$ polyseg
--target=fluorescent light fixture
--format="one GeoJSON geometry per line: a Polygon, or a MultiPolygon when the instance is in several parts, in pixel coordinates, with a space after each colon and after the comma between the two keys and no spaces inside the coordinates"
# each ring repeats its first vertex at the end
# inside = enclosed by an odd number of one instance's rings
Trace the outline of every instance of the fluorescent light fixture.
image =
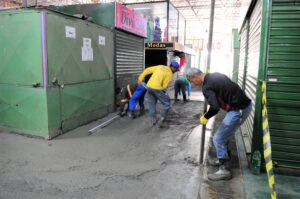
{"type": "Polygon", "coordinates": [[[146,8],[143,7],[139,8],[131,8],[134,10],[151,10],[151,8],[146,8]]]}

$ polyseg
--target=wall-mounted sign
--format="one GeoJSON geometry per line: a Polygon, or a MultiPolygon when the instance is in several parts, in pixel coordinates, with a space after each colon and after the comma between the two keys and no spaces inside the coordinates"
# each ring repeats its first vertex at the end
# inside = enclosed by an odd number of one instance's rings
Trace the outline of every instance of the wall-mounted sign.
{"type": "Polygon", "coordinates": [[[75,39],[76,37],[76,29],[74,27],[66,26],[65,27],[65,34],[67,38],[70,38],[75,39]]]}
{"type": "Polygon", "coordinates": [[[105,46],[105,37],[100,35],[99,36],[99,45],[101,45],[105,46]]]}
{"type": "Polygon", "coordinates": [[[172,48],[174,47],[174,43],[170,42],[162,42],[164,43],[160,42],[146,42],[145,44],[145,48],[172,48]]]}
{"type": "Polygon", "coordinates": [[[119,3],[116,3],[116,12],[115,23],[115,27],[119,28],[143,37],[147,37],[147,25],[146,21],[143,16],[142,16],[130,9],[126,7],[119,3]]]}
{"type": "Polygon", "coordinates": [[[82,61],[93,61],[93,55],[92,40],[91,38],[83,38],[83,44],[81,48],[82,61]]]}

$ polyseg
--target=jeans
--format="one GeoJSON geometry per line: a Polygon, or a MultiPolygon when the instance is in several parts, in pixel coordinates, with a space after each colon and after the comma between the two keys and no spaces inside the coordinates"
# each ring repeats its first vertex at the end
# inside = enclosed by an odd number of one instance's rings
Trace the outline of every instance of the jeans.
{"type": "Polygon", "coordinates": [[[251,113],[252,107],[252,103],[250,103],[247,107],[241,110],[235,111],[229,111],[226,115],[217,131],[214,136],[213,138],[213,142],[216,149],[217,157],[219,159],[228,159],[228,145],[230,138],[234,135],[236,131],[249,115],[251,113]]]}
{"type": "Polygon", "coordinates": [[[147,90],[143,85],[139,85],[134,92],[130,100],[129,101],[129,106],[128,110],[133,112],[134,111],[137,104],[138,103],[139,103],[140,109],[144,109],[144,97],[147,90]]]}
{"type": "Polygon", "coordinates": [[[175,100],[177,100],[178,96],[179,93],[179,96],[181,91],[183,95],[183,101],[186,101],[186,85],[184,81],[180,80],[176,80],[174,86],[175,93],[174,94],[175,100]]]}
{"type": "Polygon", "coordinates": [[[168,112],[170,108],[170,99],[167,92],[163,90],[159,90],[148,88],[148,94],[149,112],[149,116],[152,117],[156,117],[156,104],[158,99],[162,104],[163,106],[163,110],[162,117],[166,117],[168,112]]]}

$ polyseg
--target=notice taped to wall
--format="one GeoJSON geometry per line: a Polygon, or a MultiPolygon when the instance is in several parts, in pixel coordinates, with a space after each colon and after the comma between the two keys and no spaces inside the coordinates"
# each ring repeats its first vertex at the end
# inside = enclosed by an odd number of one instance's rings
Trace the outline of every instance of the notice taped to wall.
{"type": "Polygon", "coordinates": [[[105,46],[105,37],[100,35],[99,36],[99,45],[101,45],[105,46]]]}
{"type": "Polygon", "coordinates": [[[74,27],[66,26],[65,27],[65,33],[67,38],[70,38],[75,39],[76,37],[76,29],[74,27]]]}
{"type": "Polygon", "coordinates": [[[82,61],[93,61],[93,48],[82,47],[81,50],[82,57],[82,61]]]}
{"type": "Polygon", "coordinates": [[[93,61],[93,49],[91,43],[92,45],[92,39],[90,38],[83,38],[83,45],[81,49],[82,61],[93,61]]]}
{"type": "Polygon", "coordinates": [[[91,40],[92,42],[91,38],[83,38],[83,47],[90,48],[91,48],[91,40]]]}

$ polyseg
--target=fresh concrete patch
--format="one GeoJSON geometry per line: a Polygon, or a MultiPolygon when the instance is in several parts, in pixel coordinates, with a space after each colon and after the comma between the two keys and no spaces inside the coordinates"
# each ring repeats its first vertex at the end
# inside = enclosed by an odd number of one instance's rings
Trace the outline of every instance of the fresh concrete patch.
{"type": "Polygon", "coordinates": [[[36,139],[8,133],[0,133],[0,198],[11,199],[31,199],[35,198],[52,199],[61,198],[65,199],[100,198],[110,199],[123,198],[136,198],[151,199],[155,198],[168,199],[192,199],[197,198],[200,178],[199,167],[197,163],[199,159],[200,139],[201,133],[195,128],[200,123],[192,116],[202,111],[203,104],[199,102],[189,102],[172,106],[179,113],[171,112],[167,120],[170,126],[168,129],[155,129],[150,127],[146,115],[132,120],[126,117],[119,118],[92,136],[87,131],[95,126],[96,122],[80,127],[68,133],[62,135],[50,141],[36,139]]]}

